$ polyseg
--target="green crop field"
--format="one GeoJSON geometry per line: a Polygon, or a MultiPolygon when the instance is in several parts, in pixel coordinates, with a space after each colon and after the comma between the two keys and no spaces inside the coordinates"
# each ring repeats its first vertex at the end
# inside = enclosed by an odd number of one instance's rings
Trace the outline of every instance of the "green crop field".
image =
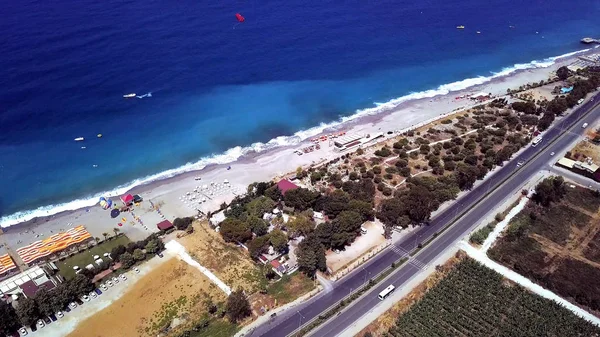
{"type": "Polygon", "coordinates": [[[428,337],[437,336],[479,336],[484,337],[497,336],[501,337],[576,336],[586,337],[600,336],[600,328],[586,321],[552,301],[543,298],[531,293],[519,286],[507,283],[502,276],[471,259],[467,258],[462,261],[437,285],[423,296],[420,301],[399,317],[394,327],[390,329],[389,335],[394,336],[428,337]]]}

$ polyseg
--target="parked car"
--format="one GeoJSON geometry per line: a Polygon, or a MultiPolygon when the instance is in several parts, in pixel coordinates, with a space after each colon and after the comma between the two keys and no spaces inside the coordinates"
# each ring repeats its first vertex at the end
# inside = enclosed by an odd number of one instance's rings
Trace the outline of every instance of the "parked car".
{"type": "Polygon", "coordinates": [[[100,289],[104,290],[102,291],[107,291],[108,289],[108,287],[104,284],[100,284],[100,289]]]}
{"type": "Polygon", "coordinates": [[[71,302],[68,307],[68,308],[73,309],[77,308],[77,303],[75,302],[71,302]]]}
{"type": "Polygon", "coordinates": [[[140,273],[140,271],[136,266],[134,269],[135,273],[140,273]]]}
{"type": "Polygon", "coordinates": [[[119,279],[117,277],[113,277],[112,280],[112,281],[114,284],[118,284],[119,283],[119,279]]]}
{"type": "Polygon", "coordinates": [[[37,320],[36,324],[37,328],[41,328],[40,329],[44,327],[46,326],[44,325],[46,325],[42,319],[38,319],[40,320],[37,320]]]}
{"type": "Polygon", "coordinates": [[[120,274],[122,275],[119,275],[119,278],[124,281],[128,279],[127,278],[124,274],[120,274]]]}
{"type": "Polygon", "coordinates": [[[108,287],[113,287],[113,285],[112,281],[108,280],[106,283],[106,285],[110,286],[108,287]]]}
{"type": "Polygon", "coordinates": [[[53,320],[53,322],[57,320],[57,316],[55,314],[51,314],[47,317],[49,317],[52,322],[53,320]]]}
{"type": "Polygon", "coordinates": [[[86,296],[88,295],[83,295],[79,298],[83,301],[88,302],[90,301],[90,297],[86,296]]]}
{"type": "Polygon", "coordinates": [[[84,303],[81,299],[77,298],[79,299],[75,299],[75,302],[80,305],[83,305],[84,303]]]}
{"type": "Polygon", "coordinates": [[[56,314],[56,317],[59,318],[59,319],[64,317],[64,315],[62,311],[58,311],[56,314]]]}
{"type": "Polygon", "coordinates": [[[92,299],[98,298],[97,297],[97,296],[96,292],[92,291],[93,292],[90,292],[88,296],[92,299]]]}
{"type": "Polygon", "coordinates": [[[18,331],[21,336],[25,336],[29,333],[28,332],[25,327],[21,327],[18,331]]]}
{"type": "Polygon", "coordinates": [[[97,295],[101,295],[102,293],[103,292],[99,289],[97,288],[94,290],[97,295]]]}
{"type": "Polygon", "coordinates": [[[164,256],[162,253],[158,252],[157,255],[161,258],[165,257],[164,256]]]}
{"type": "Polygon", "coordinates": [[[555,152],[551,152],[550,155],[553,156],[555,155],[555,152]]]}

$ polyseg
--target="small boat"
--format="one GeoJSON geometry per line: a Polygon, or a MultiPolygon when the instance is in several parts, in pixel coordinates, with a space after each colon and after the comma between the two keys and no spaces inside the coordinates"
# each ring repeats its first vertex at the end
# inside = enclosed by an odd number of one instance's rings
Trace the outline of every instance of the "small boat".
{"type": "Polygon", "coordinates": [[[126,94],[122,96],[125,98],[131,98],[136,97],[136,94],[134,93],[129,93],[131,94],[126,94]]]}
{"type": "Polygon", "coordinates": [[[82,146],[81,149],[86,149],[86,147],[84,146],[82,146]]]}
{"type": "Polygon", "coordinates": [[[77,137],[79,138],[75,138],[74,141],[83,141],[84,139],[84,137],[77,137]]]}
{"type": "Polygon", "coordinates": [[[479,31],[475,32],[478,34],[481,34],[481,32],[479,31]]]}
{"type": "Polygon", "coordinates": [[[97,137],[98,138],[102,138],[103,135],[102,134],[98,134],[97,137]]]}
{"type": "Polygon", "coordinates": [[[455,28],[459,29],[463,29],[466,27],[462,25],[460,25],[455,28]]]}

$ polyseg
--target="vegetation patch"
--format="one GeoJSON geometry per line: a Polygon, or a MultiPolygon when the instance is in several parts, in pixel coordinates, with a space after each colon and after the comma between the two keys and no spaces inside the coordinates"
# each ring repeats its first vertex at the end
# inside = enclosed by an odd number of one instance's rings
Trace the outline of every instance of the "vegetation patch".
{"type": "Polygon", "coordinates": [[[547,178],[537,186],[535,195],[522,211],[512,220],[505,234],[488,253],[490,257],[559,295],[593,311],[600,311],[600,289],[595,282],[583,281],[600,278],[600,271],[598,264],[600,257],[600,219],[597,208],[593,209],[590,205],[598,205],[596,193],[584,191],[578,188],[565,187],[561,177],[547,178]]]}
{"type": "Polygon", "coordinates": [[[600,329],[552,301],[540,297],[519,286],[507,283],[502,276],[471,259],[467,258],[460,263],[416,304],[398,318],[394,327],[389,330],[389,334],[393,336],[427,337],[432,336],[512,336],[528,337],[549,336],[594,336],[600,334],[600,329]]]}
{"type": "Polygon", "coordinates": [[[118,246],[126,246],[132,241],[124,235],[119,235],[119,236],[109,239],[89,249],[76,254],[61,261],[55,262],[60,271],[60,274],[67,279],[72,279],[76,274],[73,268],[75,266],[82,268],[90,264],[94,264],[93,256],[97,255],[104,259],[108,258],[103,256],[106,253],[110,253],[112,249],[118,246]]]}

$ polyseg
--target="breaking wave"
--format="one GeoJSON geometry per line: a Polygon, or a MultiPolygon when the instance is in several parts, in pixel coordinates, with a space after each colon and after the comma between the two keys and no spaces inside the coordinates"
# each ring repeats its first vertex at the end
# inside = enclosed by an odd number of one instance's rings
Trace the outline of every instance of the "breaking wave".
{"type": "Polygon", "coordinates": [[[447,94],[483,84],[497,78],[506,76],[521,70],[550,67],[558,60],[566,58],[591,50],[586,49],[540,60],[535,60],[528,63],[518,64],[505,68],[498,72],[494,72],[489,76],[479,76],[441,85],[434,89],[411,93],[384,103],[374,103],[375,107],[358,110],[353,114],[332,122],[326,123],[304,130],[299,131],[291,136],[279,136],[266,143],[258,142],[246,147],[237,146],[228,150],[221,154],[215,154],[205,157],[194,163],[189,163],[182,166],[132,181],[108,191],[103,191],[85,198],[78,199],[65,203],[40,207],[32,210],[22,211],[0,218],[0,227],[4,228],[39,217],[49,216],[65,211],[74,210],[95,205],[101,196],[116,196],[121,195],[135,187],[155,181],[172,177],[182,173],[203,169],[210,164],[225,164],[233,162],[248,154],[263,152],[275,148],[294,145],[322,133],[327,130],[332,130],[338,128],[344,123],[366,116],[374,115],[394,109],[400,104],[407,101],[433,97],[447,94]]]}

